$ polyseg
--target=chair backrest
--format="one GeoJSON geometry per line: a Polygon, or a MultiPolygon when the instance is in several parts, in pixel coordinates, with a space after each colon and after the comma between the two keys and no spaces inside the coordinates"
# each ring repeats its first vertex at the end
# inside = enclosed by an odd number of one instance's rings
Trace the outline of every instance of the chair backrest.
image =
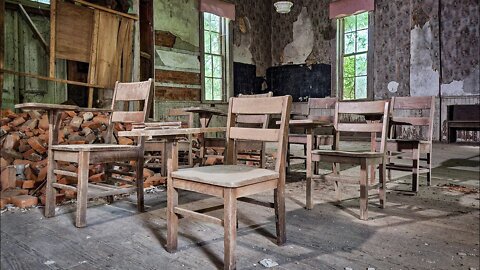
{"type": "Polygon", "coordinates": [[[191,128],[194,127],[194,113],[190,112],[186,112],[184,109],[178,108],[173,108],[175,109],[170,109],[167,114],[167,117],[174,117],[176,121],[181,121],[183,127],[191,128]],[[187,121],[182,121],[185,120],[187,121]]]}
{"type": "MultiPolygon", "coordinates": [[[[145,123],[150,111],[151,104],[150,99],[150,95],[152,91],[153,81],[151,78],[146,81],[138,82],[124,83],[116,82],[111,107],[112,112],[110,116],[109,124],[106,141],[109,144],[113,136],[113,127],[112,123],[120,122],[125,123],[145,123]],[[137,107],[141,110],[135,111],[125,111],[124,108],[128,108],[131,107],[137,107]],[[124,106],[131,102],[138,103],[138,106],[124,106]]],[[[142,143],[142,140],[138,141],[142,143]]]]}
{"type": "Polygon", "coordinates": [[[310,98],[308,101],[308,111],[309,109],[308,118],[311,119],[318,119],[327,120],[333,123],[334,119],[335,110],[335,106],[337,102],[337,98],[310,98]]]}
{"type": "Polygon", "coordinates": [[[413,126],[418,128],[416,135],[411,132],[404,132],[404,137],[410,139],[419,139],[418,136],[430,142],[432,141],[433,131],[433,123],[435,107],[435,96],[419,96],[417,97],[392,97],[390,108],[390,118],[391,138],[398,138],[397,134],[401,132],[397,129],[403,126],[413,126]],[[422,135],[422,126],[426,129],[422,135]]]}
{"type": "MultiPolygon", "coordinates": [[[[269,120],[270,118],[268,114],[266,115],[239,115],[237,118],[237,123],[242,123],[246,125],[262,125],[264,129],[268,127],[269,120]]],[[[269,91],[268,93],[258,94],[249,95],[239,94],[238,98],[252,98],[267,97],[271,97],[273,96],[273,92],[269,91]]]]}
{"type": "Polygon", "coordinates": [[[275,170],[280,173],[284,173],[285,160],[286,156],[286,150],[288,131],[288,125],[292,101],[291,96],[287,95],[288,96],[272,97],[244,98],[230,98],[229,103],[226,138],[227,143],[226,164],[232,164],[234,160],[234,156],[236,152],[235,146],[236,140],[245,140],[276,143],[277,155],[275,170]],[[280,115],[280,124],[274,128],[252,127],[243,127],[236,121],[240,115],[280,115]]]}
{"type": "Polygon", "coordinates": [[[339,135],[341,132],[370,133],[380,133],[381,137],[380,152],[385,152],[385,147],[389,117],[388,118],[389,108],[389,102],[384,100],[379,101],[355,102],[337,102],[336,104],[334,126],[337,138],[336,139],[336,149],[338,149],[339,135]],[[357,120],[362,114],[365,118],[365,121],[356,121],[354,122],[350,121],[351,116],[357,116],[357,120]]]}

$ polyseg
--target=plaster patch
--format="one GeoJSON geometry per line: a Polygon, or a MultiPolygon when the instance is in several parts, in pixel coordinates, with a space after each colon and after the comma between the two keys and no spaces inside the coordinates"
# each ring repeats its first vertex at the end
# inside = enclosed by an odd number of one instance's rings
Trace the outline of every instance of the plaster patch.
{"type": "Polygon", "coordinates": [[[463,91],[464,83],[463,81],[457,81],[455,80],[450,83],[441,85],[441,89],[442,95],[449,96],[454,96],[461,95],[465,92],[463,91]]]}
{"type": "Polygon", "coordinates": [[[252,39],[250,34],[242,34],[240,38],[241,40],[239,47],[235,45],[233,50],[234,62],[238,62],[248,64],[254,64],[252,52],[251,54],[250,49],[251,41],[252,39]]]}
{"type": "MultiPolygon", "coordinates": [[[[156,52],[161,63],[166,66],[171,67],[200,70],[200,63],[197,55],[181,53],[172,51],[168,51],[157,49],[156,52]]],[[[158,63],[156,61],[156,66],[158,63]]]]}
{"type": "Polygon", "coordinates": [[[439,72],[433,69],[433,60],[431,56],[431,53],[433,49],[433,38],[431,24],[427,21],[422,27],[416,26],[411,30],[410,47],[410,96],[428,96],[432,95],[434,96],[438,94],[439,78],[439,72]]]}
{"type": "Polygon", "coordinates": [[[399,83],[395,81],[392,81],[388,83],[387,87],[389,91],[389,92],[394,93],[396,93],[398,90],[399,83]]]}
{"type": "Polygon", "coordinates": [[[314,34],[313,30],[312,21],[308,14],[306,7],[303,7],[301,12],[298,17],[298,18],[293,24],[293,41],[285,46],[283,53],[283,63],[287,63],[300,64],[305,63],[307,58],[312,51],[314,43],[314,34]]]}
{"type": "Polygon", "coordinates": [[[154,29],[157,30],[167,31],[196,47],[199,47],[199,21],[198,10],[196,0],[185,0],[181,1],[175,0],[153,0],[154,12],[154,29]]]}

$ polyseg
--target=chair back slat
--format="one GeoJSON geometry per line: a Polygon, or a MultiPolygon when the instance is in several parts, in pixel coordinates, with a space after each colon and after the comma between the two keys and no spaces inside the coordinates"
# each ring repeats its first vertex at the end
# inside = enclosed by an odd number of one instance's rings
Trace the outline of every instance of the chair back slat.
{"type": "Polygon", "coordinates": [[[308,107],[310,110],[313,109],[335,109],[335,105],[337,101],[337,98],[310,98],[308,101],[308,107]]]}
{"type": "Polygon", "coordinates": [[[426,110],[431,108],[432,106],[432,102],[433,96],[418,96],[414,97],[392,97],[392,107],[391,105],[392,110],[400,109],[401,111],[402,109],[409,110],[426,110]]]}
{"type": "Polygon", "coordinates": [[[373,122],[371,123],[338,123],[337,126],[337,130],[343,132],[382,132],[383,124],[384,123],[377,123],[373,122]]]}
{"type": "MultiPolygon", "coordinates": [[[[268,124],[269,119],[268,115],[238,115],[236,119],[237,123],[250,124],[256,125],[256,124],[260,125],[261,124],[265,126],[265,128],[268,124]]],[[[272,97],[273,95],[273,91],[272,93],[271,91],[267,93],[250,95],[239,94],[238,98],[255,98],[268,97],[272,97]]]]}
{"type": "Polygon", "coordinates": [[[151,82],[147,81],[142,82],[124,83],[116,83],[115,94],[114,99],[117,101],[136,101],[147,100],[150,94],[151,88],[151,82]]]}
{"type": "Polygon", "coordinates": [[[112,122],[136,123],[140,123],[145,122],[145,116],[143,111],[131,111],[133,112],[127,111],[117,111],[112,113],[112,122]]]}
{"type": "Polygon", "coordinates": [[[230,138],[233,139],[247,140],[258,141],[273,142],[278,141],[279,133],[278,129],[273,129],[253,128],[232,127],[231,129],[230,127],[230,138]]]}
{"type": "Polygon", "coordinates": [[[338,102],[338,113],[351,114],[360,114],[364,115],[373,114],[383,114],[384,107],[385,103],[384,101],[368,101],[366,102],[338,102]]]}
{"type": "Polygon", "coordinates": [[[424,126],[428,126],[431,124],[431,120],[430,117],[400,117],[392,116],[391,119],[391,124],[396,125],[405,125],[424,126]]]}
{"type": "Polygon", "coordinates": [[[286,158],[286,151],[288,131],[288,124],[290,116],[292,101],[291,96],[287,95],[288,96],[271,97],[241,98],[243,97],[230,98],[227,122],[227,129],[226,136],[227,146],[225,160],[227,164],[232,164],[236,160],[235,156],[236,154],[235,143],[238,141],[255,141],[276,143],[278,153],[275,167],[275,171],[279,172],[281,176],[279,185],[284,185],[285,179],[284,170],[286,158]],[[248,116],[257,115],[269,117],[271,114],[280,115],[280,124],[272,128],[268,128],[264,125],[257,125],[254,127],[244,127],[237,121],[240,116],[248,116]]]}
{"type": "Polygon", "coordinates": [[[284,101],[283,97],[259,97],[257,98],[236,98],[231,111],[234,114],[239,114],[250,115],[255,114],[281,114],[283,106],[284,101]]]}

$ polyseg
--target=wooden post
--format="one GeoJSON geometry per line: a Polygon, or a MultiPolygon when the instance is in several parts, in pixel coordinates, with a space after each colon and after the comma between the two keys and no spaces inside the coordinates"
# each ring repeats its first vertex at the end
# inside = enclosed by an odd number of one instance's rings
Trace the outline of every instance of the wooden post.
{"type": "MultiPolygon", "coordinates": [[[[132,81],[136,82],[140,81],[140,24],[139,20],[136,20],[134,24],[134,29],[133,50],[133,60],[132,77],[132,81]]],[[[140,3],[139,5],[139,0],[133,0],[133,13],[136,14],[140,14],[139,9],[140,3]]]]}
{"type": "MultiPolygon", "coordinates": [[[[88,74],[88,82],[92,84],[95,84],[97,80],[96,71],[97,54],[98,38],[99,24],[100,16],[100,12],[97,10],[95,10],[94,15],[94,20],[92,36],[91,53],[90,58],[90,62],[88,74]]],[[[93,107],[93,98],[94,88],[90,86],[88,96],[88,107],[91,108],[93,107]]]]}
{"type": "MultiPolygon", "coordinates": [[[[4,32],[5,10],[5,1],[1,0],[3,1],[0,1],[0,15],[1,13],[0,20],[0,70],[2,70],[4,66],[4,44],[5,36],[4,32]]],[[[2,108],[3,92],[3,71],[0,71],[0,108],[2,108]]]]}
{"type": "Polygon", "coordinates": [[[49,77],[54,78],[55,76],[55,61],[56,41],[55,43],[56,35],[56,1],[58,0],[52,0],[50,4],[50,48],[49,69],[49,77]]]}

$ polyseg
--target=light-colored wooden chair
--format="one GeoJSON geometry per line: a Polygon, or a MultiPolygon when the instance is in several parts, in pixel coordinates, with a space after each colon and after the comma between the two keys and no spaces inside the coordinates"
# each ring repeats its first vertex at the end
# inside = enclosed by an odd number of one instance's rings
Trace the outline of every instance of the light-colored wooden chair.
{"type": "MultiPolygon", "coordinates": [[[[226,139],[227,143],[225,165],[218,165],[183,169],[177,170],[175,143],[172,150],[174,157],[169,162],[169,169],[167,187],[167,251],[174,252],[177,248],[177,240],[179,216],[192,217],[205,221],[216,223],[224,226],[224,269],[235,269],[235,257],[237,222],[237,201],[243,197],[269,190],[274,190],[274,201],[273,205],[275,209],[277,234],[277,244],[282,245],[286,242],[285,221],[285,163],[289,115],[291,106],[291,96],[283,96],[281,97],[249,98],[230,98],[229,105],[226,139]],[[242,165],[236,165],[236,143],[240,140],[259,141],[275,143],[278,152],[275,166],[273,170],[242,165]],[[223,198],[224,204],[224,220],[185,209],[178,206],[178,190],[187,190],[223,198]],[[238,126],[237,120],[240,115],[281,115],[281,124],[274,129],[260,128],[247,128],[238,126]]],[[[249,203],[254,200],[244,200],[249,203]]]]}
{"type": "MultiPolygon", "coordinates": [[[[166,169],[166,159],[163,154],[167,151],[165,149],[166,145],[165,140],[157,138],[151,138],[145,141],[145,168],[156,169],[160,168],[162,176],[166,176],[165,167],[166,169]]],[[[194,167],[194,161],[193,136],[191,134],[181,138],[178,142],[178,150],[182,155],[181,167],[194,167]]],[[[183,109],[175,108],[168,111],[166,120],[177,122],[183,128],[189,128],[194,127],[194,113],[184,111],[183,109]]]]}
{"type": "MultiPolygon", "coordinates": [[[[265,168],[266,164],[265,142],[251,141],[238,141],[236,146],[237,152],[237,161],[241,161],[258,163],[259,168],[265,168]]],[[[237,117],[237,121],[238,125],[245,127],[250,127],[254,128],[257,127],[268,128],[270,118],[268,114],[266,115],[241,115],[237,117]]],[[[239,94],[238,98],[247,98],[270,97],[274,96],[272,91],[263,94],[259,94],[247,95],[239,94]]]]}
{"type": "Polygon", "coordinates": [[[381,207],[384,208],[386,203],[385,182],[385,177],[386,156],[385,147],[387,135],[388,119],[388,101],[371,101],[367,102],[337,102],[335,112],[334,129],[335,127],[335,145],[333,150],[316,150],[312,151],[312,162],[326,162],[334,164],[331,174],[317,175],[311,171],[307,172],[307,190],[306,199],[307,209],[313,209],[312,188],[308,188],[308,183],[312,184],[312,178],[320,178],[329,181],[334,181],[337,199],[340,200],[340,183],[360,185],[360,217],[363,221],[368,219],[368,189],[378,189],[381,207]],[[371,133],[380,133],[379,151],[371,150],[367,151],[357,150],[339,149],[339,145],[342,132],[371,133]],[[360,174],[358,178],[340,174],[338,166],[342,163],[360,165],[360,174]],[[369,187],[368,174],[368,167],[379,165],[379,174],[380,182],[369,187]],[[357,117],[362,114],[368,120],[362,121],[351,122],[352,117],[357,117]]]}
{"type": "Polygon", "coordinates": [[[388,178],[391,179],[391,170],[406,171],[412,172],[412,192],[418,192],[419,186],[419,173],[426,173],[427,181],[427,185],[431,186],[431,171],[432,149],[433,125],[435,106],[435,97],[431,96],[417,97],[392,97],[390,107],[390,120],[389,137],[386,144],[388,178]]]}
{"type": "Polygon", "coordinates": [[[141,123],[146,120],[150,107],[149,97],[152,91],[152,78],[147,81],[131,83],[116,83],[111,108],[112,111],[109,119],[107,133],[104,144],[62,145],[51,145],[53,157],[53,162],[49,164],[47,180],[45,213],[46,217],[53,217],[55,214],[55,207],[56,189],[63,189],[77,191],[77,204],[75,225],[78,227],[86,227],[86,218],[87,202],[89,198],[108,197],[115,195],[130,193],[137,190],[137,206],[139,212],[144,210],[143,184],[144,138],[142,137],[136,138],[136,145],[125,145],[113,144],[114,137],[113,130],[114,124],[118,122],[125,123],[141,123]],[[136,161],[135,165],[136,169],[135,177],[136,187],[122,188],[104,183],[89,183],[89,164],[114,163],[118,166],[122,165],[121,161],[136,161]],[[140,111],[120,111],[115,108],[126,108],[122,103],[131,102],[139,102],[144,108],[140,111]],[[56,180],[56,175],[61,175],[79,179],[76,185],[59,184],[56,180]],[[78,163],[78,168],[77,172],[72,172],[63,170],[57,166],[59,162],[78,163]]]}
{"type": "MultiPolygon", "coordinates": [[[[310,98],[308,101],[308,114],[303,117],[307,119],[318,119],[327,120],[332,123],[332,127],[324,127],[314,129],[313,144],[314,149],[318,149],[322,145],[333,145],[333,124],[335,105],[337,101],[337,98],[310,98]]],[[[289,170],[291,160],[296,159],[306,160],[307,148],[307,136],[304,129],[300,131],[291,129],[291,133],[289,135],[288,144],[287,167],[289,170]],[[293,155],[291,152],[291,144],[299,145],[303,145],[304,151],[303,156],[293,155]]]]}

